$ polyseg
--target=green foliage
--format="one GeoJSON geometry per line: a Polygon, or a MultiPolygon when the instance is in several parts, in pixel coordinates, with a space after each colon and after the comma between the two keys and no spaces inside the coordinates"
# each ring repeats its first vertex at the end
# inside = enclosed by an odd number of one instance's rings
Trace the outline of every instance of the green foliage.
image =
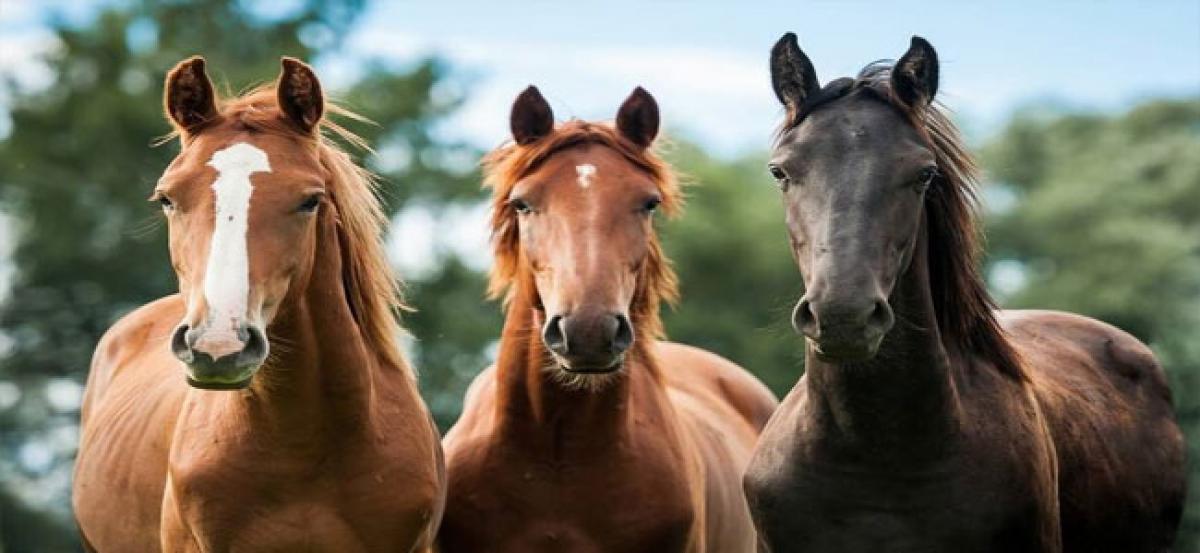
{"type": "Polygon", "coordinates": [[[727,162],[710,157],[696,146],[682,141],[666,156],[684,177],[688,199],[682,218],[661,225],[665,248],[681,279],[681,301],[676,310],[665,312],[665,326],[670,339],[717,352],[756,373],[780,397],[792,387],[803,370],[803,341],[796,336],[789,323],[792,307],[802,293],[802,283],[788,245],[779,191],[767,175],[764,155],[752,155],[727,162]]]}
{"type": "Polygon", "coordinates": [[[409,286],[410,296],[415,300],[418,311],[406,319],[406,326],[417,339],[412,350],[419,361],[421,391],[440,428],[447,430],[459,416],[466,388],[475,375],[491,362],[490,348],[498,339],[502,323],[499,302],[483,302],[484,286],[481,274],[470,269],[457,259],[449,258],[436,273],[423,278],[409,286]]]}
{"type": "Polygon", "coordinates": [[[1147,342],[1156,350],[1171,380],[1179,420],[1189,437],[1192,491],[1179,551],[1200,551],[1200,448],[1200,349],[1195,338],[1200,335],[1200,99],[1149,102],[1119,117],[1074,114],[1048,117],[1020,115],[983,150],[984,165],[997,185],[1015,193],[1015,206],[992,216],[988,230],[991,261],[1017,262],[1026,282],[1003,299],[1007,307],[1039,307],[1079,312],[1115,324],[1147,342]]]}

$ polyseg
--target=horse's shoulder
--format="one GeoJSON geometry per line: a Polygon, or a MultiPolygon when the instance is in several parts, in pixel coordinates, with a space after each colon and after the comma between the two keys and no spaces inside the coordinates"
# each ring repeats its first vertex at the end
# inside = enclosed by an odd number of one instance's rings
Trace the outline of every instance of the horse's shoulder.
{"type": "Polygon", "coordinates": [[[726,403],[743,416],[756,432],[761,431],[778,405],[778,400],[768,388],[744,368],[717,354],[688,345],[664,341],[656,342],[655,353],[668,386],[693,395],[709,394],[726,403]]]}
{"type": "Polygon", "coordinates": [[[121,317],[102,335],[94,350],[88,382],[89,393],[93,394],[106,387],[115,372],[130,364],[129,361],[143,352],[149,347],[161,346],[166,352],[166,344],[171,331],[184,315],[184,303],[178,294],[168,296],[144,305],[121,317]]]}
{"type": "Polygon", "coordinates": [[[156,329],[173,329],[182,318],[185,307],[182,299],[177,293],[146,304],[126,314],[116,321],[103,335],[96,349],[96,356],[111,355],[132,347],[139,348],[145,345],[147,340],[158,336],[152,335],[156,329]]]}
{"type": "Polygon", "coordinates": [[[463,448],[463,441],[475,438],[482,428],[486,418],[492,416],[495,397],[495,365],[493,364],[481,371],[470,383],[464,396],[462,413],[459,419],[447,432],[443,440],[448,456],[463,448]]]}
{"type": "Polygon", "coordinates": [[[486,367],[473,378],[466,391],[464,398],[464,403],[470,403],[474,401],[478,401],[481,395],[489,394],[494,390],[496,366],[493,364],[486,367]]]}

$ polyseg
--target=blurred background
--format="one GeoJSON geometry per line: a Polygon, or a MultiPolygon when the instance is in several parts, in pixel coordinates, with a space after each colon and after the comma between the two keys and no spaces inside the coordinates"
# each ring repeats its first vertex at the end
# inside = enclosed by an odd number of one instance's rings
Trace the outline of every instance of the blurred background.
{"type": "Polygon", "coordinates": [[[1111,322],[1151,344],[1170,373],[1179,419],[1190,436],[1193,487],[1179,551],[1200,552],[1200,280],[1200,2],[922,3],[920,7],[867,4],[767,2],[746,5],[670,2],[411,4],[304,0],[42,1],[0,0],[0,552],[78,551],[68,500],[82,382],[98,336],[121,314],[175,289],[158,209],[144,200],[178,145],[150,145],[169,130],[160,112],[164,72],[187,55],[203,54],[219,87],[230,94],[276,77],[280,54],[314,61],[327,91],[378,125],[350,124],[377,148],[362,161],[384,177],[391,226],[388,248],[416,311],[404,317],[426,399],[444,430],[457,418],[464,386],[492,357],[501,322],[499,305],[482,299],[488,260],[484,199],[476,163],[482,153],[505,140],[509,102],[526,84],[537,83],[560,117],[609,118],[634,85],[644,85],[659,99],[670,139],[662,149],[692,186],[685,216],[659,225],[682,281],[683,302],[665,315],[671,338],[718,352],[750,369],[782,396],[802,373],[802,344],[789,329],[788,314],[802,287],[787,248],[777,192],[764,171],[766,146],[782,112],[771,93],[766,61],[770,46],[784,31],[796,31],[823,81],[855,73],[869,61],[902,55],[911,33],[926,36],[942,55],[942,93],[987,169],[985,200],[988,280],[1003,306],[1067,309],[1111,322]]]}

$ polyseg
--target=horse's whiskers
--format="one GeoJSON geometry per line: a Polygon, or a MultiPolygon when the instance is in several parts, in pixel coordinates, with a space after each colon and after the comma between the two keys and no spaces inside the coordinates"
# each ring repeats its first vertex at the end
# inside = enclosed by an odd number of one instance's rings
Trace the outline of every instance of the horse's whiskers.
{"type": "Polygon", "coordinates": [[[616,370],[606,373],[577,373],[569,371],[555,363],[552,365],[544,366],[542,372],[550,377],[554,383],[570,391],[578,391],[590,393],[598,393],[616,384],[625,376],[626,368],[622,366],[616,370]]]}

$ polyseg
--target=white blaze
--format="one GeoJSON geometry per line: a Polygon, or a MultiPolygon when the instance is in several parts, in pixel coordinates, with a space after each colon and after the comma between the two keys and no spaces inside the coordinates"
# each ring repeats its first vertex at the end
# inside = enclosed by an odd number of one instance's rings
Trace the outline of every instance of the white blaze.
{"type": "Polygon", "coordinates": [[[224,335],[236,340],[237,322],[246,316],[249,288],[249,273],[247,235],[250,198],[253,191],[251,175],[257,172],[270,172],[269,158],[263,150],[243,142],[215,152],[208,164],[218,172],[218,177],[212,185],[215,195],[215,224],[208,257],[204,281],[204,292],[209,311],[210,332],[218,335],[209,337],[219,339],[224,335]]]}
{"type": "Polygon", "coordinates": [[[596,174],[596,167],[591,164],[581,164],[576,167],[578,176],[578,182],[581,187],[586,188],[590,186],[592,177],[596,174]]]}

